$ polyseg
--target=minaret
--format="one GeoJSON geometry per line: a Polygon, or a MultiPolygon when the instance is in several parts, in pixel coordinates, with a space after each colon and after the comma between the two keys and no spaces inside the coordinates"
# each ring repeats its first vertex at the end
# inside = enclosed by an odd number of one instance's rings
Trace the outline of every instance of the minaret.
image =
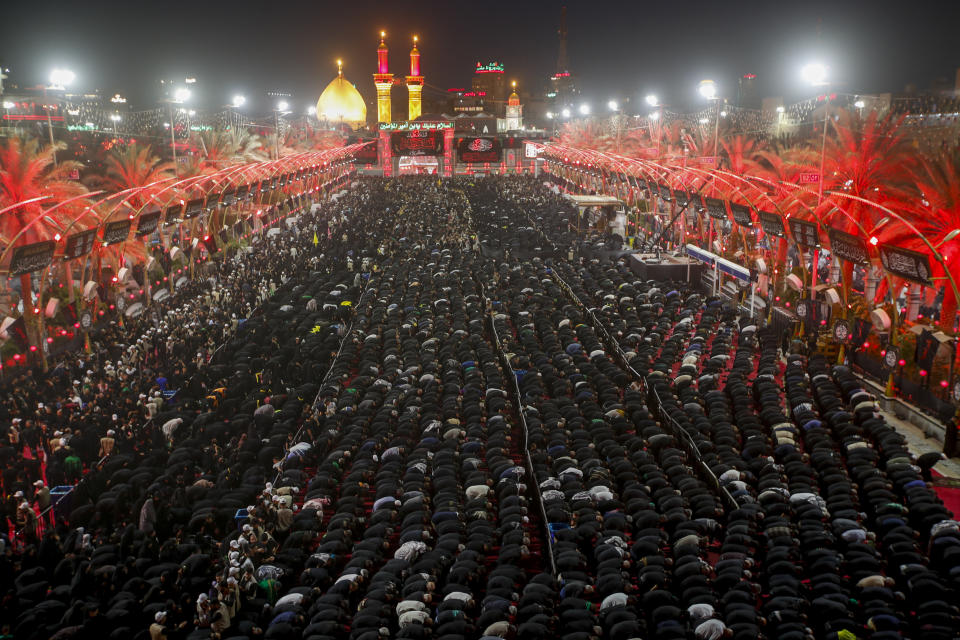
{"type": "Polygon", "coordinates": [[[511,82],[512,92],[509,97],[506,109],[505,127],[507,131],[513,131],[522,129],[522,107],[519,96],[516,91],[516,81],[511,82]]]}
{"type": "Polygon", "coordinates": [[[410,53],[410,74],[406,78],[406,82],[408,90],[408,119],[412,121],[421,115],[422,109],[421,96],[424,80],[420,72],[420,54],[417,47],[418,37],[414,35],[413,40],[413,48],[410,53]]]}
{"type": "Polygon", "coordinates": [[[378,122],[381,123],[391,122],[391,91],[393,84],[393,74],[389,73],[388,64],[388,49],[385,43],[385,32],[381,31],[381,39],[378,50],[377,56],[378,60],[377,72],[373,76],[377,92],[378,122]]]}

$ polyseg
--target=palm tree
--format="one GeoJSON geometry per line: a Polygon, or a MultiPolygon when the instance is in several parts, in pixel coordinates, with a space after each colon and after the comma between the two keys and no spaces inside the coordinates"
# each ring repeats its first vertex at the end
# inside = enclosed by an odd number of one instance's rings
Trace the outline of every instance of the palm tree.
{"type": "MultiPolygon", "coordinates": [[[[7,244],[16,240],[18,245],[53,239],[86,204],[83,200],[77,200],[52,212],[42,220],[35,222],[38,217],[53,204],[85,193],[87,189],[80,183],[69,178],[72,173],[81,169],[84,165],[73,161],[55,162],[54,152],[65,149],[65,144],[41,147],[38,140],[9,137],[5,143],[0,143],[0,208],[43,196],[49,196],[47,200],[23,205],[0,216],[0,236],[7,244]]],[[[40,325],[34,322],[34,314],[27,312],[32,303],[32,273],[21,274],[21,297],[23,301],[24,317],[31,342],[36,343],[39,339],[40,325]]]]}
{"type": "MultiPolygon", "coordinates": [[[[960,240],[954,232],[960,228],[960,156],[943,154],[934,159],[921,158],[919,165],[910,172],[919,192],[916,197],[905,199],[906,206],[905,211],[909,216],[910,221],[929,243],[936,247],[946,263],[946,270],[953,274],[960,274],[960,240]]],[[[889,225],[882,236],[885,242],[930,254],[929,246],[912,231],[901,225],[889,225]]],[[[958,300],[951,285],[947,281],[940,316],[940,326],[943,331],[950,334],[955,333],[958,300]]],[[[932,265],[934,274],[941,277],[946,276],[941,265],[935,261],[932,265]]]]}
{"type": "Polygon", "coordinates": [[[268,156],[259,137],[244,130],[232,131],[204,131],[199,134],[198,139],[204,154],[199,161],[202,168],[216,170],[246,162],[267,160],[268,156]]]}
{"type": "MultiPolygon", "coordinates": [[[[173,174],[174,166],[172,162],[164,161],[154,154],[151,145],[130,144],[124,147],[118,147],[108,157],[106,163],[106,175],[98,180],[99,186],[110,191],[121,191],[133,188],[142,187],[170,178],[173,174]]],[[[154,190],[146,189],[130,198],[129,202],[136,208],[145,203],[154,190]]],[[[156,192],[164,187],[158,185],[156,192]]]]}

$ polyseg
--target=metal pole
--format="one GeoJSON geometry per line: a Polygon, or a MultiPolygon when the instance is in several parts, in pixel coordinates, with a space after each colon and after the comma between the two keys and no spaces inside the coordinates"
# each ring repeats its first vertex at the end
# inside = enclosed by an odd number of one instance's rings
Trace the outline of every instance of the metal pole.
{"type": "Polygon", "coordinates": [[[44,84],[44,106],[46,113],[51,150],[53,165],[56,166],[57,164],[54,136],[52,126],[52,121],[50,111],[50,106],[47,99],[47,88],[44,84]]]}
{"type": "Polygon", "coordinates": [[[716,114],[714,138],[713,152],[714,158],[714,167],[719,169],[718,150],[718,135],[720,111],[721,111],[720,103],[720,99],[718,97],[716,104],[717,113],[716,114]]]}
{"type": "MultiPolygon", "coordinates": [[[[820,170],[818,184],[818,208],[822,202],[823,186],[824,181],[825,149],[827,128],[829,119],[829,112],[830,98],[828,92],[826,97],[825,112],[820,159],[820,170]]],[[[811,272],[810,299],[815,301],[816,295],[815,288],[817,284],[819,255],[819,251],[815,249],[813,252],[813,259],[811,272]]]]}
{"type": "Polygon", "coordinates": [[[275,113],[275,151],[276,159],[280,159],[279,137],[280,133],[279,128],[279,124],[278,111],[274,109],[275,113]]]}
{"type": "Polygon", "coordinates": [[[168,103],[170,114],[171,147],[172,151],[172,157],[174,168],[175,176],[178,176],[178,170],[175,144],[175,132],[174,111],[171,103],[168,103]]]}

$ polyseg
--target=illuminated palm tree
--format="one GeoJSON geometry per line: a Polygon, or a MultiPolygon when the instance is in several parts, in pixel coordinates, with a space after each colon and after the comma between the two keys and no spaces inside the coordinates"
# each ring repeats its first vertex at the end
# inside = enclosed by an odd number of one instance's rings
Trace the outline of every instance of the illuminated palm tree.
{"type": "MultiPolygon", "coordinates": [[[[0,237],[7,243],[27,244],[52,239],[81,211],[86,203],[82,200],[77,200],[50,213],[42,219],[37,218],[55,203],[84,194],[88,189],[69,177],[84,166],[71,160],[56,164],[54,157],[55,151],[64,149],[65,145],[41,147],[38,140],[9,137],[5,143],[0,143],[0,209],[25,201],[45,196],[50,198],[37,202],[33,202],[11,210],[0,216],[0,237]]],[[[33,321],[34,314],[27,312],[32,304],[32,273],[27,273],[20,276],[25,323],[32,343],[39,341],[39,324],[33,321]]]]}
{"type": "MultiPolygon", "coordinates": [[[[922,158],[919,165],[910,172],[919,192],[919,197],[905,199],[906,211],[910,217],[910,221],[925,238],[926,243],[904,225],[890,225],[881,231],[884,242],[910,248],[927,254],[931,253],[927,242],[934,246],[944,259],[946,270],[953,274],[960,274],[960,171],[960,156],[944,154],[935,159],[922,158]]],[[[952,287],[947,280],[940,316],[940,328],[947,333],[954,334],[955,330],[958,300],[952,287]]],[[[934,276],[946,277],[943,266],[931,259],[934,276]]]]}

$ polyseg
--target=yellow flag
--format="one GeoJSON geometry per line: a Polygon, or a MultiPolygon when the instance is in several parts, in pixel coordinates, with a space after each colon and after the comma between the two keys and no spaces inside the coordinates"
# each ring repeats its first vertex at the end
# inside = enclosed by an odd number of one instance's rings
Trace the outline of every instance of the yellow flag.
{"type": "Polygon", "coordinates": [[[313,237],[313,245],[315,246],[319,243],[317,233],[315,230],[313,237]]]}

